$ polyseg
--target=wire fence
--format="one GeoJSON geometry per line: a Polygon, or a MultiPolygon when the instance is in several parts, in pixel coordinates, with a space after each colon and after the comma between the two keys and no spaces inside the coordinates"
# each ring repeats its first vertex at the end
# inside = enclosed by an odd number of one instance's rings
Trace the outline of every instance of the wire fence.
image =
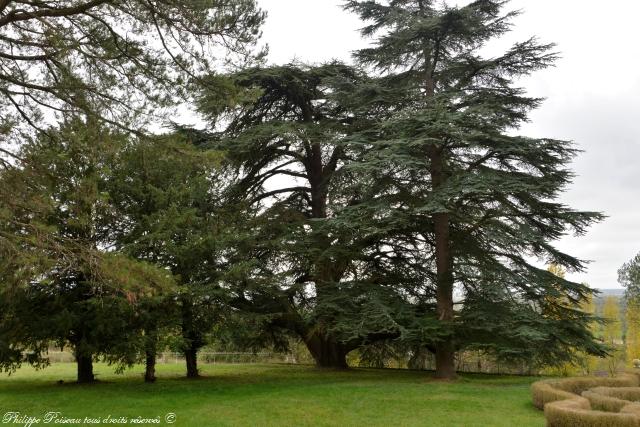
{"type": "MultiPolygon", "coordinates": [[[[277,363],[285,363],[294,364],[298,363],[295,357],[289,354],[271,353],[264,352],[260,353],[240,352],[198,352],[198,362],[204,364],[254,364],[277,363]]],[[[157,363],[166,364],[173,364],[184,363],[185,358],[183,354],[178,352],[162,352],[157,354],[157,363]]],[[[73,354],[67,351],[49,351],[47,357],[51,363],[70,363],[75,361],[73,354]]]]}
{"type": "MultiPolygon", "coordinates": [[[[199,364],[307,364],[313,363],[312,359],[291,353],[257,352],[222,352],[200,351],[197,356],[199,364]]],[[[501,364],[482,355],[472,352],[464,352],[457,355],[456,360],[456,369],[459,372],[494,374],[537,375],[537,370],[526,364],[501,364]]],[[[397,369],[408,369],[407,361],[390,358],[385,360],[378,364],[371,364],[355,358],[348,361],[350,365],[356,367],[392,368],[397,369]]],[[[157,354],[156,363],[161,364],[182,364],[186,362],[183,353],[165,351],[157,354]]],[[[70,363],[75,362],[73,354],[68,351],[55,351],[49,350],[47,357],[51,363],[70,363]]],[[[421,366],[412,368],[430,371],[435,370],[435,357],[430,354],[425,357],[421,366]]]]}

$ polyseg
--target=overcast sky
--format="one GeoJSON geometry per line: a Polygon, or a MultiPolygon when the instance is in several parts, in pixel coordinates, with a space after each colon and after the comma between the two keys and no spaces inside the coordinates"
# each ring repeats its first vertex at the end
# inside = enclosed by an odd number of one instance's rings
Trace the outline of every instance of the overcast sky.
{"type": "MultiPolygon", "coordinates": [[[[610,0],[606,2],[591,0],[512,0],[508,8],[521,10],[523,14],[514,21],[514,30],[504,42],[510,42],[536,36],[543,42],[555,42],[562,57],[553,68],[535,74],[521,83],[532,96],[548,98],[542,107],[531,115],[531,122],[521,129],[521,133],[528,136],[573,140],[584,152],[574,162],[573,169],[578,176],[561,201],[577,209],[603,211],[609,218],[592,228],[586,236],[578,238],[571,236],[559,242],[559,247],[573,255],[592,261],[586,273],[569,275],[572,280],[584,281],[597,288],[617,288],[617,269],[640,251],[640,169],[637,165],[640,158],[640,27],[636,24],[640,11],[640,2],[633,0],[610,0]]],[[[367,45],[368,41],[361,39],[357,31],[362,24],[357,17],[341,10],[339,0],[257,0],[268,13],[263,40],[270,45],[270,63],[286,63],[294,59],[316,63],[336,58],[349,61],[351,51],[367,45]]]]}

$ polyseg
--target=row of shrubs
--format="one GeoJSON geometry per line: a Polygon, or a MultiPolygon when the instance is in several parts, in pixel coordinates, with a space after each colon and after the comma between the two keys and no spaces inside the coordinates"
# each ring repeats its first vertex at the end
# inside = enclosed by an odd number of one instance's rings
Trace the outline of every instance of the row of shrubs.
{"type": "Polygon", "coordinates": [[[640,427],[640,377],[636,374],[625,373],[613,378],[602,378],[590,377],[557,379],[538,381],[532,385],[533,404],[544,411],[548,427],[640,427]]]}

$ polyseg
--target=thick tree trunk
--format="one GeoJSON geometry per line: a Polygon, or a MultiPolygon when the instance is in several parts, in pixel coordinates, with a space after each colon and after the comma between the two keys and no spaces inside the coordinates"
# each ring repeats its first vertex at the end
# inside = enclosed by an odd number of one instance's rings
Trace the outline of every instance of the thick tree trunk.
{"type": "Polygon", "coordinates": [[[146,354],[145,365],[145,374],[144,381],[148,383],[152,383],[156,381],[155,371],[156,363],[156,352],[153,350],[147,350],[146,354]]]}
{"type": "MultiPolygon", "coordinates": [[[[435,250],[437,277],[436,306],[438,319],[442,322],[444,328],[450,328],[454,319],[453,298],[453,279],[450,234],[450,216],[445,211],[433,214],[435,241],[435,250]]],[[[436,370],[435,374],[436,378],[451,379],[455,377],[455,349],[452,332],[448,332],[436,344],[436,370]]],[[[432,147],[430,158],[431,162],[431,175],[433,188],[437,190],[445,181],[444,167],[444,161],[441,147],[432,147]]]]}
{"type": "Polygon", "coordinates": [[[155,371],[157,355],[157,331],[153,328],[147,329],[145,338],[146,340],[145,347],[146,345],[145,354],[145,374],[144,381],[148,383],[152,383],[156,381],[155,371]]]}
{"type": "MultiPolygon", "coordinates": [[[[320,143],[312,143],[311,148],[311,155],[309,160],[308,173],[309,182],[311,189],[311,198],[312,218],[322,219],[327,217],[327,172],[332,173],[336,165],[330,166],[328,172],[323,164],[323,155],[320,143]]],[[[304,336],[305,343],[318,367],[344,369],[348,368],[346,357],[348,350],[334,339],[320,332],[313,332],[304,336]]],[[[339,282],[342,273],[334,260],[322,256],[316,259],[313,274],[313,278],[315,283],[317,304],[321,305],[337,291],[335,284],[339,282]]],[[[314,247],[318,249],[320,253],[325,253],[331,246],[331,241],[323,229],[314,230],[315,238],[314,247]]],[[[315,329],[322,329],[323,323],[332,321],[330,316],[323,319],[319,319],[315,329]]]]}
{"type": "Polygon", "coordinates": [[[77,372],[77,383],[91,383],[95,381],[95,376],[94,378],[92,359],[91,355],[87,355],[83,354],[82,355],[76,354],[77,372]]]}
{"type": "Polygon", "coordinates": [[[313,334],[304,340],[309,351],[313,357],[318,367],[327,368],[344,369],[348,368],[346,357],[349,351],[342,345],[329,337],[325,337],[318,334],[313,334]]]}
{"type": "Polygon", "coordinates": [[[435,359],[436,359],[436,366],[435,377],[442,379],[452,379],[456,377],[455,360],[455,351],[452,337],[447,337],[437,344],[435,359]]]}
{"type": "MultiPolygon", "coordinates": [[[[438,212],[433,215],[435,240],[435,251],[437,275],[437,287],[436,298],[438,319],[442,322],[444,328],[449,328],[454,319],[453,300],[453,265],[451,252],[450,231],[450,217],[448,212],[438,212]]],[[[455,349],[452,332],[442,337],[436,345],[435,353],[436,359],[436,371],[435,375],[437,378],[450,379],[455,377],[455,349]]],[[[425,63],[425,97],[434,98],[436,87],[435,75],[439,54],[439,45],[433,46],[424,42],[423,51],[425,63]]],[[[430,173],[434,192],[446,182],[445,161],[442,147],[435,145],[430,145],[427,153],[431,163],[430,173]]],[[[426,9],[426,3],[421,0],[418,3],[420,11],[424,14],[426,9]]]]}
{"type": "Polygon", "coordinates": [[[198,349],[192,346],[185,350],[184,354],[186,363],[187,375],[186,373],[187,378],[198,378],[199,374],[197,364],[197,355],[198,349]]]}

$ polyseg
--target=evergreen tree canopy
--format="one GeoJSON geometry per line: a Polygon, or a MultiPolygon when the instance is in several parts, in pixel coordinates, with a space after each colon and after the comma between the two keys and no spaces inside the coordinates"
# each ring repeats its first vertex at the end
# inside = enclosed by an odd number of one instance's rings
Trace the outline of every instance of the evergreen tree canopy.
{"type": "Polygon", "coordinates": [[[188,376],[197,377],[196,355],[198,350],[207,343],[207,336],[222,317],[224,294],[220,283],[234,250],[229,244],[232,224],[236,224],[241,217],[229,212],[221,203],[221,192],[225,184],[217,170],[220,163],[220,155],[213,151],[199,149],[173,134],[149,139],[136,140],[119,152],[118,162],[114,165],[107,185],[113,210],[113,219],[111,226],[115,249],[137,260],[154,264],[171,272],[177,283],[177,289],[162,300],[147,300],[142,314],[146,317],[144,328],[150,341],[146,356],[154,358],[159,332],[173,325],[180,330],[181,347],[187,360],[188,376]]]}
{"type": "Polygon", "coordinates": [[[112,236],[109,224],[112,209],[106,189],[106,181],[116,153],[126,140],[123,136],[87,123],[77,117],[69,117],[58,130],[49,129],[48,134],[24,144],[19,155],[28,161],[24,167],[4,170],[0,176],[0,254],[0,304],[4,307],[0,316],[1,366],[9,370],[24,361],[35,364],[42,364],[50,342],[71,346],[78,362],[78,380],[93,381],[92,358],[101,354],[112,362],[132,363],[135,359],[137,341],[129,326],[135,316],[131,303],[138,298],[159,294],[173,287],[173,279],[169,273],[149,263],[141,262],[111,250],[112,236]]]}
{"type": "Polygon", "coordinates": [[[556,201],[573,176],[567,166],[577,151],[570,142],[546,138],[529,138],[515,134],[530,110],[540,104],[540,99],[529,97],[515,85],[517,78],[551,65],[556,57],[551,45],[539,44],[534,38],[516,44],[500,56],[485,58],[480,51],[490,41],[508,31],[515,12],[503,13],[504,1],[478,0],[460,8],[426,0],[395,0],[388,1],[346,1],[345,9],[358,13],[367,23],[362,35],[375,38],[373,45],[354,54],[359,63],[379,73],[378,86],[362,103],[379,112],[379,124],[352,138],[368,150],[358,168],[376,175],[376,197],[392,208],[379,213],[393,218],[405,229],[412,227],[423,242],[422,260],[431,269],[437,304],[436,314],[447,334],[434,341],[438,377],[454,376],[454,352],[469,345],[489,345],[499,341],[515,346],[537,341],[562,347],[570,343],[598,351],[586,326],[589,317],[554,297],[564,296],[577,304],[592,293],[587,286],[559,278],[532,263],[534,259],[555,263],[575,272],[584,269],[584,262],[556,249],[552,243],[570,229],[581,235],[591,223],[601,218],[598,213],[578,212],[556,201]],[[514,329],[526,338],[513,341],[514,329]],[[546,316],[551,311],[558,317],[546,316]]]}
{"type": "Polygon", "coordinates": [[[193,1],[185,0],[130,1],[116,0],[58,0],[54,2],[38,0],[1,0],[0,8],[0,148],[4,154],[15,155],[15,145],[21,143],[16,137],[17,133],[31,129],[45,130],[42,121],[53,114],[94,114],[104,122],[121,128],[139,130],[151,116],[156,107],[164,107],[190,98],[189,83],[202,84],[201,75],[211,73],[213,63],[238,62],[255,53],[255,46],[265,14],[258,9],[254,0],[193,1]]]}
{"type": "MultiPolygon", "coordinates": [[[[605,351],[588,326],[596,317],[584,308],[594,292],[586,285],[570,281],[563,272],[583,271],[586,262],[557,249],[554,242],[571,231],[579,235],[603,215],[573,210],[559,200],[574,176],[568,166],[579,150],[569,141],[521,136],[517,130],[541,101],[517,86],[519,78],[554,64],[553,46],[530,38],[491,58],[484,55],[491,42],[509,31],[515,12],[503,12],[506,1],[479,0],[460,7],[428,0],[349,0],[344,6],[364,19],[363,36],[374,38],[372,45],[355,53],[356,67],[337,62],[318,65],[255,66],[255,42],[264,17],[253,0],[181,1],[64,0],[59,2],[0,0],[0,203],[0,368],[12,369],[24,361],[40,366],[51,341],[74,348],[80,381],[93,381],[92,360],[97,356],[122,365],[146,358],[146,381],[154,381],[155,358],[165,336],[177,336],[190,378],[198,375],[197,354],[215,331],[239,345],[284,347],[293,335],[303,341],[319,366],[346,367],[346,354],[360,348],[362,358],[379,367],[394,350],[411,356],[411,366],[419,366],[427,351],[435,353],[437,377],[454,377],[456,352],[476,348],[502,359],[554,364],[605,351]],[[179,128],[171,135],[147,138],[139,131],[146,115],[187,99],[211,122],[209,131],[179,128]],[[224,51],[252,66],[217,74],[211,68],[216,54],[224,51]],[[46,126],[45,111],[54,112],[59,126],[46,126]]],[[[635,260],[621,268],[620,279],[632,295],[636,290],[635,260]]]]}
{"type": "Polygon", "coordinates": [[[407,268],[402,257],[387,257],[384,251],[384,230],[369,230],[367,218],[342,218],[345,207],[360,203],[361,194],[344,191],[347,183],[354,183],[358,178],[354,172],[346,172],[345,167],[357,156],[346,141],[348,136],[369,126],[368,116],[356,114],[350,92],[368,84],[368,78],[355,69],[337,62],[314,67],[297,64],[248,69],[229,76],[229,99],[237,102],[220,106],[216,92],[212,101],[206,91],[201,98],[201,109],[216,122],[227,123],[225,131],[218,135],[209,135],[209,143],[225,151],[231,168],[238,177],[228,197],[241,200],[259,211],[252,225],[254,247],[249,252],[256,265],[249,284],[241,282],[237,290],[238,305],[272,314],[272,324],[298,334],[320,365],[344,367],[346,354],[363,343],[400,334],[400,324],[388,311],[405,307],[397,277],[404,277],[407,268]]]}

